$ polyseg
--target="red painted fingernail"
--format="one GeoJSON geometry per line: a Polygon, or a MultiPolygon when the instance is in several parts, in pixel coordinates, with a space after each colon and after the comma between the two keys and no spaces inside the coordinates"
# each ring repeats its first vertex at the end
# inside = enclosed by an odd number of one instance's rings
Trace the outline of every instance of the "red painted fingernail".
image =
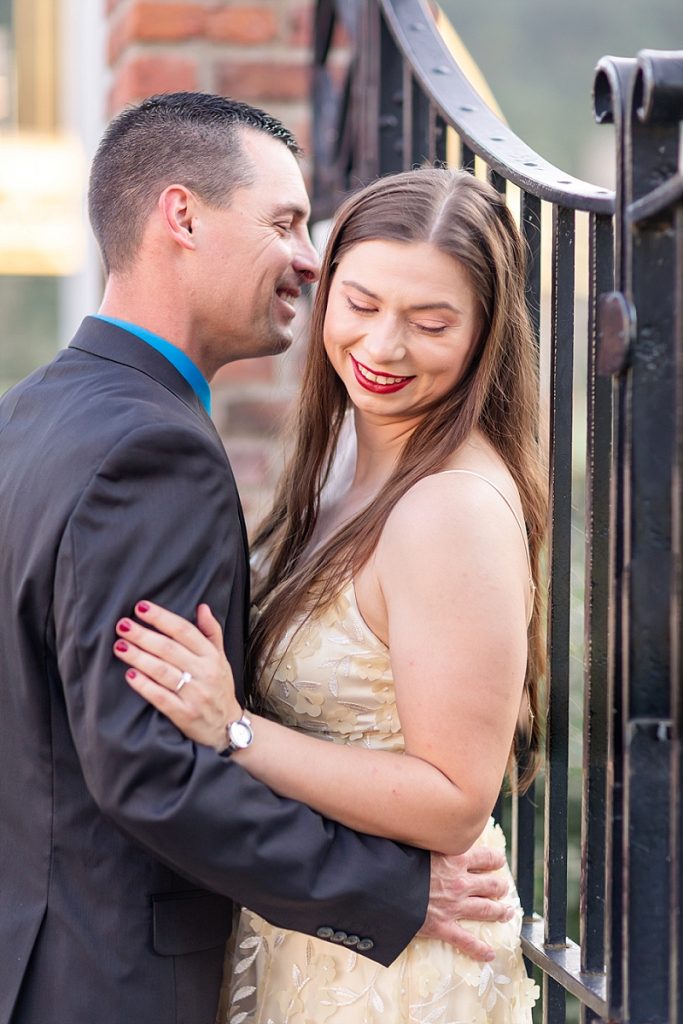
{"type": "Polygon", "coordinates": [[[135,670],[129,669],[125,674],[127,679],[133,680],[136,678],[137,674],[135,670]]]}
{"type": "Polygon", "coordinates": [[[136,606],[136,611],[142,614],[144,614],[148,612],[150,608],[149,604],[144,601],[140,601],[136,606]]]}
{"type": "Polygon", "coordinates": [[[127,632],[131,630],[132,626],[131,622],[126,619],[122,619],[118,624],[118,629],[122,632],[127,632]]]}
{"type": "Polygon", "coordinates": [[[129,647],[127,643],[122,640],[120,640],[115,643],[115,649],[119,651],[124,652],[128,651],[129,647]]]}

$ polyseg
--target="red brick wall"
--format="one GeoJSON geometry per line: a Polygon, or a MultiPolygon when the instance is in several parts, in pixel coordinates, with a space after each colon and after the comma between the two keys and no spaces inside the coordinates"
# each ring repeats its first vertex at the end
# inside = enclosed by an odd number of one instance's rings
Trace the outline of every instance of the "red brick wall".
{"type": "MultiPolygon", "coordinates": [[[[203,3],[198,0],[107,0],[108,58],[113,73],[108,112],[112,115],[124,105],[156,92],[198,89],[236,97],[266,108],[294,131],[301,144],[308,150],[310,137],[309,88],[312,0],[268,0],[203,3]]],[[[249,525],[253,526],[265,509],[281,464],[281,429],[297,384],[305,338],[305,315],[294,322],[299,341],[286,357],[239,362],[223,369],[213,384],[214,419],[227,447],[242,496],[249,525]]]]}

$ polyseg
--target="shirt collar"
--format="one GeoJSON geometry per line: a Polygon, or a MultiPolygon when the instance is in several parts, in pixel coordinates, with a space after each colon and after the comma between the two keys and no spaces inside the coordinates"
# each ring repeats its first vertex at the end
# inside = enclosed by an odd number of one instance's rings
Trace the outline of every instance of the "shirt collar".
{"type": "Polygon", "coordinates": [[[211,415],[211,395],[209,383],[193,361],[180,348],[163,338],[151,332],[132,323],[99,314],[94,314],[95,318],[105,321],[126,330],[151,346],[166,358],[178,371],[192,387],[208,414],[211,415]]]}

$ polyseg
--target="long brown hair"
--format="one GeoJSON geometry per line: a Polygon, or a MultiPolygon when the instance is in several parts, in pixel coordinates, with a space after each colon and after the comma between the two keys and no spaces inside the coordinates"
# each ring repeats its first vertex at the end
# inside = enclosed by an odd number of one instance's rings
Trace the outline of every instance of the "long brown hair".
{"type": "Polygon", "coordinates": [[[309,350],[295,420],[295,443],[270,511],[252,545],[268,568],[254,593],[255,604],[263,606],[250,644],[250,665],[265,665],[295,614],[327,607],[372,555],[391,511],[403,495],[422,478],[440,469],[478,426],[504,460],[518,487],[527,528],[536,596],[529,631],[529,653],[525,684],[531,713],[529,728],[518,728],[513,751],[520,769],[517,786],[524,789],[535,773],[540,743],[539,687],[544,671],[540,570],[540,556],[546,526],[546,482],[538,439],[538,372],[536,348],[525,304],[525,247],[514,220],[497,191],[468,173],[426,168],[379,179],[348,199],[339,211],[327,245],[312,314],[309,350]],[[331,282],[339,261],[354,246],[367,240],[389,240],[409,243],[428,242],[463,265],[480,304],[481,329],[469,366],[454,388],[423,416],[405,444],[389,480],[369,506],[344,524],[313,556],[302,559],[316,524],[322,491],[332,466],[349,397],[327,358],[323,342],[323,327],[331,282]],[[278,585],[277,600],[266,600],[278,585]]]}

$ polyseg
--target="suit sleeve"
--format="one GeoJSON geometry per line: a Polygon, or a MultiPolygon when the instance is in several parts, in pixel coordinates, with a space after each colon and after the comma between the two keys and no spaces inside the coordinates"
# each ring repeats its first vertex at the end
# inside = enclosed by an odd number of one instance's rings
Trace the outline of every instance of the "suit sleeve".
{"type": "MultiPolygon", "coordinates": [[[[391,963],[422,925],[428,900],[429,854],[352,831],[294,801],[277,796],[236,764],[189,740],[126,685],[122,664],[112,655],[115,622],[146,597],[193,619],[198,602],[206,600],[224,624],[243,605],[246,567],[236,492],[226,475],[225,459],[199,430],[149,426],[135,431],[111,450],[71,514],[57,556],[54,603],[58,658],[72,732],[88,788],[101,810],[140,845],[181,874],[248,907],[278,926],[314,935],[321,926],[373,939],[374,948],[366,954],[384,964],[391,963]]],[[[226,650],[240,675],[242,651],[226,650]]]]}

